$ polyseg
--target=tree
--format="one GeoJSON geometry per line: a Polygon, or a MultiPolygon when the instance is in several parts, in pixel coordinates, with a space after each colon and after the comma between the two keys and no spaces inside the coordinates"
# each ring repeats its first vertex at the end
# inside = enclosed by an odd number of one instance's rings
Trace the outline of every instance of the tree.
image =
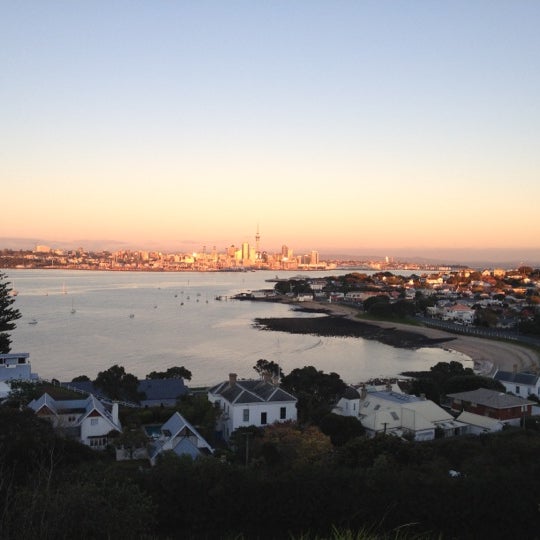
{"type": "Polygon", "coordinates": [[[322,418],[319,426],[322,433],[330,437],[331,442],[335,446],[342,446],[354,438],[359,437],[365,434],[365,429],[357,418],[350,416],[349,417],[331,413],[322,418]]]}
{"type": "Polygon", "coordinates": [[[15,300],[12,289],[9,282],[5,281],[7,276],[3,273],[0,273],[0,354],[5,354],[10,352],[11,348],[11,339],[8,333],[16,328],[15,321],[21,317],[21,315],[18,309],[11,307],[15,300]]]}
{"type": "Polygon", "coordinates": [[[167,369],[165,372],[161,372],[153,371],[146,375],[146,379],[184,379],[191,380],[193,374],[188,369],[183,366],[175,366],[167,369]]]}
{"type": "Polygon", "coordinates": [[[337,373],[332,372],[328,374],[318,370],[312,366],[306,366],[303,368],[296,368],[282,379],[282,386],[298,398],[298,417],[300,422],[312,422],[318,424],[321,418],[330,412],[338,397],[345,389],[346,385],[337,373]]]}
{"type": "Polygon", "coordinates": [[[74,377],[72,380],[72,382],[89,382],[91,381],[89,377],[86,375],[81,375],[74,377]]]}
{"type": "Polygon", "coordinates": [[[265,428],[260,438],[253,441],[253,450],[254,456],[263,458],[269,466],[276,466],[281,464],[289,468],[299,467],[320,462],[330,455],[332,447],[329,437],[324,434],[315,426],[309,426],[302,428],[297,424],[290,422],[276,423],[265,428]]]}
{"type": "Polygon", "coordinates": [[[261,377],[268,375],[274,378],[280,377],[279,378],[283,377],[283,373],[280,367],[277,363],[273,361],[269,361],[265,359],[259,359],[256,364],[253,368],[261,377]]]}
{"type": "Polygon", "coordinates": [[[125,368],[115,365],[105,371],[99,373],[93,384],[99,389],[110,399],[132,401],[138,403],[144,397],[144,393],[138,391],[138,387],[139,383],[137,378],[133,375],[125,372],[125,368]]]}

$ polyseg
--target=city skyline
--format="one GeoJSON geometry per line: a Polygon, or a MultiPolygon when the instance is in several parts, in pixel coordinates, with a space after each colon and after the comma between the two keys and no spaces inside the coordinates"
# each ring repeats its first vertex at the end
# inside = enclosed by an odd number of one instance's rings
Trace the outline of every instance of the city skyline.
{"type": "Polygon", "coordinates": [[[171,250],[196,250],[254,240],[260,228],[261,249],[276,250],[285,242],[300,251],[386,256],[434,257],[447,260],[540,261],[540,223],[536,208],[540,195],[540,110],[538,106],[540,39],[537,32],[540,4],[496,2],[340,2],[256,3],[188,2],[56,4],[33,1],[6,5],[0,25],[0,45],[4,65],[0,90],[0,171],[4,201],[1,237],[55,243],[171,250]]]}

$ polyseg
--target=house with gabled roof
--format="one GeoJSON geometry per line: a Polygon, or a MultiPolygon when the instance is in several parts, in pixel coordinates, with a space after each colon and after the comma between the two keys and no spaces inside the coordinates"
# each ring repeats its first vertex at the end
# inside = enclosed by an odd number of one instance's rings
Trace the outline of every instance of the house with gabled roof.
{"type": "Polygon", "coordinates": [[[263,427],[278,422],[297,421],[296,397],[282,389],[278,384],[274,384],[269,378],[258,380],[238,380],[237,375],[231,372],[228,380],[220,383],[209,389],[208,394],[209,401],[221,409],[222,413],[216,427],[217,432],[227,441],[232,432],[238,428],[252,426],[263,427]]]}
{"type": "Polygon", "coordinates": [[[498,391],[482,388],[476,390],[446,395],[450,401],[449,405],[452,411],[461,413],[463,411],[485,416],[499,420],[506,424],[519,426],[524,417],[531,415],[533,402],[527,400],[513,395],[498,391]]]}
{"type": "Polygon", "coordinates": [[[168,450],[179,456],[184,455],[188,455],[194,459],[204,455],[213,454],[213,449],[192,424],[189,423],[179,412],[175,412],[160,429],[158,437],[149,446],[148,454],[151,464],[155,466],[157,458],[168,450]]]}
{"type": "Polygon", "coordinates": [[[410,436],[418,441],[431,440],[435,438],[437,431],[444,437],[448,437],[465,433],[467,429],[466,424],[455,420],[453,416],[433,402],[429,400],[397,391],[390,386],[383,390],[373,388],[361,387],[360,392],[347,389],[342,396],[333,412],[347,416],[356,416],[365,429],[368,436],[374,436],[378,434],[393,434],[399,436],[410,436]]]}
{"type": "Polygon", "coordinates": [[[521,397],[528,397],[529,395],[540,396],[540,377],[538,374],[514,371],[506,371],[498,370],[495,374],[493,378],[503,384],[506,391],[521,397]]]}
{"type": "Polygon", "coordinates": [[[499,420],[485,416],[465,411],[464,411],[455,419],[469,425],[468,433],[476,435],[481,434],[501,431],[505,425],[499,420]]]}
{"type": "Polygon", "coordinates": [[[82,443],[95,449],[104,449],[109,442],[109,433],[114,432],[121,432],[122,428],[118,416],[118,403],[113,404],[110,410],[98,399],[93,394],[83,399],[55,400],[45,392],[41,397],[30,402],[28,407],[32,409],[38,417],[44,418],[51,422],[54,428],[60,431],[66,436],[77,440],[82,443]]]}

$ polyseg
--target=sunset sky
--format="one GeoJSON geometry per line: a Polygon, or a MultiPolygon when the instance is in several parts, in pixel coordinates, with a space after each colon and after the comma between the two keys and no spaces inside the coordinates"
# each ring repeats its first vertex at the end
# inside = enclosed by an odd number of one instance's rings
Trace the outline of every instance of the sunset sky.
{"type": "Polygon", "coordinates": [[[23,0],[3,2],[0,22],[0,178],[2,189],[1,238],[24,238],[44,242],[101,243],[178,250],[253,242],[259,225],[262,248],[272,251],[286,244],[296,249],[385,254],[501,250],[523,258],[540,254],[540,2],[528,1],[241,0],[64,1],[23,0]]]}

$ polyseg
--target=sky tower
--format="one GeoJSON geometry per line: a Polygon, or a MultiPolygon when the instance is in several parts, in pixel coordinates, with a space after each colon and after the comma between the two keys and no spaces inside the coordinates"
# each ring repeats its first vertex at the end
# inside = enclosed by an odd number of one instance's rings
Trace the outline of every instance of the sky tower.
{"type": "Polygon", "coordinates": [[[256,248],[256,252],[257,256],[260,252],[260,248],[259,245],[260,239],[259,226],[257,223],[257,229],[255,237],[256,248]]]}

